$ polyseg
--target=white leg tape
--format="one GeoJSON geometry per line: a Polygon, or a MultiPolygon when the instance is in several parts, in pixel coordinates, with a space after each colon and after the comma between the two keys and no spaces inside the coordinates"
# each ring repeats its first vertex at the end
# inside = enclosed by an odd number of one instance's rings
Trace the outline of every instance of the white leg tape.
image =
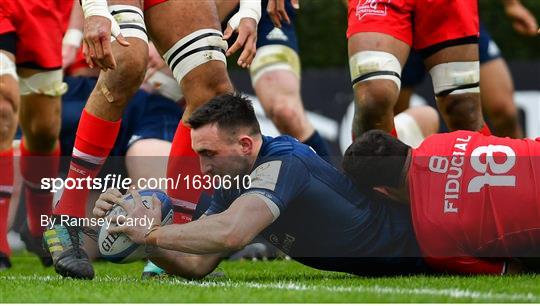
{"type": "Polygon", "coordinates": [[[282,70],[291,71],[300,79],[300,60],[298,55],[294,49],[284,45],[279,45],[268,45],[257,49],[257,52],[250,69],[252,84],[254,86],[261,76],[270,71],[282,70]]]}
{"type": "Polygon", "coordinates": [[[228,47],[227,42],[223,40],[223,36],[221,32],[213,29],[203,29],[194,32],[180,40],[171,48],[163,56],[172,71],[176,79],[179,83],[193,69],[208,62],[217,60],[226,63],[226,58],[225,53],[228,47]]]}
{"type": "Polygon", "coordinates": [[[480,91],[479,85],[480,79],[480,64],[477,60],[472,62],[455,62],[440,64],[433,67],[430,71],[432,79],[434,90],[436,96],[443,96],[467,93],[479,93],[480,91]]]}
{"type": "MultiPolygon", "coordinates": [[[[126,5],[110,5],[109,8],[110,13],[117,22],[120,28],[120,33],[125,37],[131,37],[138,38],[148,43],[148,36],[145,25],[144,21],[144,17],[143,13],[138,7],[126,5]]],[[[111,37],[111,41],[117,40],[112,35],[111,37]]]]}
{"type": "Polygon", "coordinates": [[[66,83],[63,82],[63,72],[60,68],[59,70],[48,71],[35,74],[28,78],[20,78],[19,83],[20,91],[20,95],[40,94],[54,97],[63,95],[67,91],[68,87],[66,83]]]}
{"type": "Polygon", "coordinates": [[[151,86],[151,88],[161,95],[170,99],[174,101],[179,101],[183,96],[180,86],[174,78],[160,71],[156,71],[150,78],[148,78],[146,82],[151,86]]]}
{"type": "Polygon", "coordinates": [[[401,85],[401,65],[398,59],[393,54],[385,52],[375,51],[363,51],[357,53],[350,57],[349,61],[351,77],[353,88],[357,83],[373,80],[381,79],[393,81],[399,89],[401,85]]]}
{"type": "Polygon", "coordinates": [[[12,76],[15,80],[18,80],[18,76],[16,70],[16,64],[5,54],[1,52],[0,53],[0,76],[4,75],[8,75],[12,76]]]}
{"type": "Polygon", "coordinates": [[[398,139],[405,143],[413,148],[418,148],[425,138],[422,132],[420,127],[414,118],[410,115],[404,112],[403,112],[394,117],[394,123],[398,137],[398,139]]]}

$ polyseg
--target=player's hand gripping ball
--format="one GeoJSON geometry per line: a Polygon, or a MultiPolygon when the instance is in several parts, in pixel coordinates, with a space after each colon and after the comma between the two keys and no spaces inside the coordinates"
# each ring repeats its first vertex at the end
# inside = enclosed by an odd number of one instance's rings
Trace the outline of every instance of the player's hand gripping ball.
{"type": "MultiPolygon", "coordinates": [[[[103,258],[114,263],[127,263],[142,259],[146,257],[145,246],[135,243],[124,233],[109,233],[109,228],[107,223],[101,227],[99,232],[98,241],[99,250],[103,258]]],[[[153,198],[154,194],[161,203],[161,226],[172,223],[173,210],[170,198],[162,190],[139,190],[139,194],[141,198],[139,205],[143,205],[145,209],[151,209],[153,204],[153,198]]],[[[117,222],[123,222],[125,226],[130,226],[130,222],[146,222],[141,219],[131,220],[124,218],[127,214],[125,210],[118,204],[114,204],[110,210],[106,213],[105,217],[110,220],[117,220],[117,222]],[[119,218],[117,216],[125,216],[119,218]]],[[[121,198],[125,204],[133,206],[137,204],[132,194],[128,193],[121,198]]],[[[109,226],[113,227],[117,225],[113,223],[109,226]]]]}

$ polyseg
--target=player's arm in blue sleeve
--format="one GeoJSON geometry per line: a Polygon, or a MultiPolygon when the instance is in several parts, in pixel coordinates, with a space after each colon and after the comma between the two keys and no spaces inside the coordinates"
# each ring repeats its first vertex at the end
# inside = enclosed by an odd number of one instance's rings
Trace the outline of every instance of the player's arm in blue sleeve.
{"type": "Polygon", "coordinates": [[[226,210],[228,206],[222,190],[216,190],[213,195],[211,201],[209,208],[208,208],[204,214],[204,215],[208,216],[220,213],[226,210]]]}
{"type": "Polygon", "coordinates": [[[267,205],[260,198],[253,196],[243,196],[236,199],[231,203],[227,196],[218,191],[214,195],[211,206],[199,220],[180,225],[174,224],[159,229],[154,241],[158,248],[151,254],[150,259],[171,274],[177,275],[188,278],[201,278],[211,272],[230,251],[239,249],[248,243],[274,220],[272,213],[267,209],[267,205]]]}
{"type": "Polygon", "coordinates": [[[198,220],[183,224],[174,224],[162,226],[155,230],[145,238],[146,245],[157,246],[157,253],[152,254],[151,259],[157,258],[157,264],[161,267],[165,267],[176,274],[186,277],[193,277],[209,273],[216,265],[221,254],[240,249],[253,240],[253,238],[272,223],[274,218],[266,203],[258,197],[250,195],[238,197],[224,212],[202,217],[198,220]],[[182,261],[181,257],[187,254],[194,258],[189,262],[182,261]],[[196,263],[204,267],[195,265],[192,263],[196,263]]]}
{"type": "Polygon", "coordinates": [[[254,196],[258,197],[264,201],[274,216],[274,220],[278,218],[281,212],[283,212],[288,206],[304,189],[308,182],[309,172],[304,163],[294,156],[289,155],[281,158],[270,159],[261,163],[254,169],[250,175],[251,181],[250,188],[245,191],[242,196],[254,196]]]}

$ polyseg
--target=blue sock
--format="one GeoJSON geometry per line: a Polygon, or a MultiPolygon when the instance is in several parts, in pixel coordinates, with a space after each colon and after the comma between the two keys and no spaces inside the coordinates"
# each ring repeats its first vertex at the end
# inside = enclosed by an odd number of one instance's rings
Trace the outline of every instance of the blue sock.
{"type": "Polygon", "coordinates": [[[326,142],[316,130],[308,139],[303,142],[305,144],[313,148],[318,155],[325,160],[330,163],[332,163],[328,146],[326,142]]]}

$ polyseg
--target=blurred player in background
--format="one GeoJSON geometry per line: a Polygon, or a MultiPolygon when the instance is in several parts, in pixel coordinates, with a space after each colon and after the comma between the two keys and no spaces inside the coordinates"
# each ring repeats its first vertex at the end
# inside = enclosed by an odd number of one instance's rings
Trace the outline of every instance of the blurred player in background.
{"type": "MultiPolygon", "coordinates": [[[[479,45],[480,79],[481,98],[483,109],[489,120],[494,135],[503,137],[522,138],[524,133],[519,123],[518,112],[514,102],[514,91],[512,79],[507,65],[497,45],[492,39],[490,34],[481,23],[480,28],[479,45]]],[[[402,72],[402,86],[398,100],[393,112],[397,114],[409,107],[410,99],[413,93],[413,87],[421,83],[425,75],[425,69],[420,55],[412,50],[402,72]]],[[[537,34],[538,25],[534,16],[517,0],[503,2],[507,16],[511,19],[517,32],[522,35],[533,36],[537,34]]]]}
{"type": "MultiPolygon", "coordinates": [[[[226,56],[244,47],[238,62],[242,67],[248,67],[255,54],[256,26],[260,16],[260,4],[255,1],[242,1],[239,13],[232,18],[225,36],[221,33],[216,7],[214,1],[185,1],[145,0],[143,6],[139,0],[82,0],[84,18],[84,52],[90,67],[99,67],[102,71],[82,114],[79,124],[68,179],[95,177],[109,154],[119,132],[122,115],[127,103],[143,81],[148,60],[148,36],[150,36],[157,49],[163,56],[181,87],[186,100],[186,108],[172,144],[167,176],[176,177],[178,173],[192,175],[199,173],[197,158],[190,145],[190,127],[184,123],[196,108],[216,95],[234,90],[226,72],[226,56]],[[238,39],[229,49],[223,40],[228,38],[234,31],[238,31],[238,39]]],[[[85,252],[81,247],[81,227],[57,224],[44,235],[52,255],[56,271],[63,276],[86,279],[93,279],[94,271],[85,252]]],[[[53,212],[56,216],[67,215],[73,218],[84,218],[89,189],[65,189],[53,212]]],[[[168,190],[169,195],[185,203],[183,211],[175,214],[175,222],[188,222],[202,191],[182,187],[175,190],[168,190]]]]}
{"type": "Polygon", "coordinates": [[[290,1],[286,1],[285,5],[288,21],[282,22],[274,18],[274,23],[270,14],[276,0],[262,0],[262,6],[267,9],[263,12],[258,30],[257,53],[250,68],[251,79],[253,87],[267,115],[274,123],[281,133],[289,135],[310,146],[322,157],[327,160],[331,160],[329,151],[326,143],[307,118],[303,105],[300,86],[301,70],[301,65],[298,53],[298,45],[295,28],[297,3],[293,5],[290,1]]]}
{"type": "Polygon", "coordinates": [[[489,131],[483,120],[480,102],[479,83],[480,79],[478,51],[478,9],[476,1],[464,0],[449,1],[437,0],[432,1],[422,0],[409,1],[403,0],[349,0],[349,18],[347,35],[349,44],[349,57],[351,78],[355,94],[356,110],[352,134],[358,136],[369,129],[381,129],[396,135],[393,120],[393,109],[397,100],[401,84],[401,70],[406,61],[411,47],[421,54],[432,77],[436,99],[443,118],[450,130],[460,129],[489,131]]]}
{"type": "MultiPolygon", "coordinates": [[[[175,132],[183,112],[180,104],[182,97],[179,87],[165,64],[162,69],[153,72],[154,76],[147,75],[146,80],[132,98],[123,115],[120,130],[114,146],[111,151],[111,156],[126,156],[126,167],[130,176],[134,178],[165,177],[166,173],[165,169],[150,161],[155,161],[152,157],[161,157],[168,156],[175,132]],[[154,74],[159,74],[161,79],[159,84],[151,82],[157,79],[154,74]],[[176,91],[166,90],[173,86],[178,87],[176,91]],[[129,158],[147,156],[150,158],[129,158]]],[[[63,109],[63,121],[61,135],[62,152],[66,155],[72,153],[76,137],[76,127],[87,100],[96,84],[100,69],[88,67],[82,58],[81,58],[69,67],[66,73],[65,81],[70,87],[62,99],[63,109]]],[[[149,47],[149,57],[154,56],[155,49],[150,42],[149,47]]],[[[159,56],[156,60],[162,59],[159,56]]]]}
{"type": "MultiPolygon", "coordinates": [[[[415,232],[423,255],[433,268],[442,272],[465,274],[491,274],[500,275],[521,266],[512,260],[518,258],[526,264],[532,263],[530,259],[540,257],[540,189],[538,178],[540,174],[540,137],[535,141],[529,139],[521,140],[488,136],[473,131],[459,131],[443,134],[436,134],[426,139],[419,148],[413,149],[382,131],[371,131],[358,138],[345,154],[343,166],[349,177],[363,190],[376,190],[390,198],[406,203],[410,203],[415,232]]],[[[538,266],[527,266],[538,271],[538,266]]]]}
{"type": "MultiPolygon", "coordinates": [[[[296,11],[299,7],[298,2],[293,3],[288,0],[283,3],[285,11],[284,21],[275,17],[273,10],[277,5],[276,0],[262,0],[262,16],[258,26],[257,52],[250,69],[250,74],[254,90],[266,114],[273,122],[280,133],[290,135],[310,146],[323,158],[330,160],[330,152],[325,141],[309,121],[306,115],[302,101],[300,84],[301,74],[301,68],[296,30],[295,31],[296,11]]],[[[233,11],[237,9],[238,1],[216,0],[222,21],[233,11]]]]}
{"type": "MultiPolygon", "coordinates": [[[[29,239],[39,246],[43,231],[40,222],[40,215],[50,215],[52,208],[52,194],[47,190],[42,190],[40,184],[42,177],[57,177],[60,151],[58,140],[60,125],[61,95],[66,92],[67,86],[62,80],[62,40],[68,26],[71,11],[74,1],[51,1],[30,0],[26,1],[1,1],[0,6],[0,160],[2,170],[0,174],[0,269],[10,266],[9,260],[10,250],[6,239],[7,215],[13,183],[13,156],[12,143],[17,127],[17,117],[24,136],[20,144],[20,167],[24,182],[24,190],[28,215],[29,239]]],[[[31,251],[36,252],[44,265],[51,265],[51,259],[40,247],[31,251]]]]}

